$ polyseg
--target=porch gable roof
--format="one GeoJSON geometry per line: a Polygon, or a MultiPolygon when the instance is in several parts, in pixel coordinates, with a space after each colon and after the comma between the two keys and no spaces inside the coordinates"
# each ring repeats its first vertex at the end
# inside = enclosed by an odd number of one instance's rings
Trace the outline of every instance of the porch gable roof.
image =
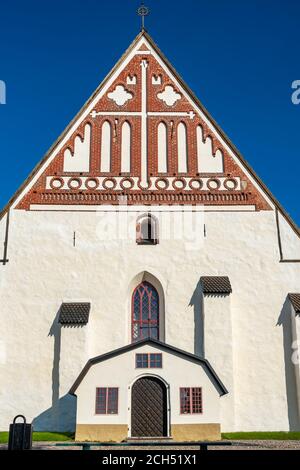
{"type": "Polygon", "coordinates": [[[189,360],[204,366],[208,374],[216,384],[221,396],[227,394],[228,391],[207,359],[198,356],[162,342],[158,340],[148,338],[135,342],[114,350],[95,357],[88,360],[88,361],[74,383],[69,392],[70,394],[74,395],[78,387],[92,366],[99,363],[138,348],[141,346],[149,344],[150,345],[155,346],[162,350],[166,351],[170,353],[174,353],[184,359],[189,360]]]}

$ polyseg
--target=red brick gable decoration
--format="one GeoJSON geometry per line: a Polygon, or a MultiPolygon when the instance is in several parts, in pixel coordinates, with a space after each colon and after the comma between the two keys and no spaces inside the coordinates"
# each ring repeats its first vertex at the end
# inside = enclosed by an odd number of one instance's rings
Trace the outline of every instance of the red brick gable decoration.
{"type": "Polygon", "coordinates": [[[85,205],[120,204],[121,196],[126,196],[126,204],[170,205],[177,204],[217,206],[251,206],[258,210],[270,210],[264,191],[254,181],[248,170],[220,136],[213,123],[209,121],[189,91],[168,64],[147,33],[141,32],[130,48],[95,93],[50,152],[23,189],[17,203],[17,209],[30,210],[32,205],[85,205]]]}

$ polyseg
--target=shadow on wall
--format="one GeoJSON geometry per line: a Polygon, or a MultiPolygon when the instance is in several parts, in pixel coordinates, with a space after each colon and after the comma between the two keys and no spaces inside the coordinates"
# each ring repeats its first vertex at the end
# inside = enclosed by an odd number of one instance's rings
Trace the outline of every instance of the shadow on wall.
{"type": "Polygon", "coordinates": [[[34,431],[49,431],[74,432],[76,425],[76,397],[69,394],[59,397],[60,379],[60,365],[61,343],[61,324],[58,322],[60,311],[58,311],[49,332],[49,336],[53,336],[54,340],[54,349],[52,373],[52,406],[34,418],[32,422],[34,431]]]}
{"type": "Polygon", "coordinates": [[[292,341],[291,314],[290,302],[287,297],[282,309],[277,324],[283,327],[283,346],[284,350],[285,372],[287,399],[289,426],[290,431],[300,431],[300,425],[298,412],[297,395],[295,369],[291,358],[292,356],[292,341]]]}
{"type": "Polygon", "coordinates": [[[32,421],[34,431],[63,432],[75,432],[76,422],[76,397],[69,394],[67,394],[55,402],[52,407],[51,407],[40,414],[32,421]]]}
{"type": "Polygon", "coordinates": [[[204,357],[204,318],[203,309],[203,292],[201,282],[199,281],[194,291],[190,301],[189,306],[192,306],[194,310],[194,354],[201,357],[204,357]]]}

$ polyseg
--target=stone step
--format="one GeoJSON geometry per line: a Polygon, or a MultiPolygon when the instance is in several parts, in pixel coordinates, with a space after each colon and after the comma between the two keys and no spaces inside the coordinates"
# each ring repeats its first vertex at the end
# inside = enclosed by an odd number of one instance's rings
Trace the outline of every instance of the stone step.
{"type": "Polygon", "coordinates": [[[145,442],[149,443],[156,442],[165,442],[167,443],[173,440],[171,437],[162,437],[158,436],[160,437],[134,437],[128,438],[127,437],[126,442],[130,443],[139,442],[145,442]]]}

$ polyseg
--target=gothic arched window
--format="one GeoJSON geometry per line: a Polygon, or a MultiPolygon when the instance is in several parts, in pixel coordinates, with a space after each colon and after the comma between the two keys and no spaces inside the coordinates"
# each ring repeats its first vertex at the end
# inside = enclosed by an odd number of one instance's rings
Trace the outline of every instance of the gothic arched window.
{"type": "Polygon", "coordinates": [[[158,223],[157,218],[149,214],[144,214],[146,215],[141,216],[137,219],[136,232],[136,240],[137,244],[148,244],[152,245],[158,243],[158,223]]]}
{"type": "Polygon", "coordinates": [[[134,291],[132,297],[132,340],[133,342],[147,338],[159,339],[159,296],[157,290],[150,283],[145,281],[138,285],[134,291]]]}

